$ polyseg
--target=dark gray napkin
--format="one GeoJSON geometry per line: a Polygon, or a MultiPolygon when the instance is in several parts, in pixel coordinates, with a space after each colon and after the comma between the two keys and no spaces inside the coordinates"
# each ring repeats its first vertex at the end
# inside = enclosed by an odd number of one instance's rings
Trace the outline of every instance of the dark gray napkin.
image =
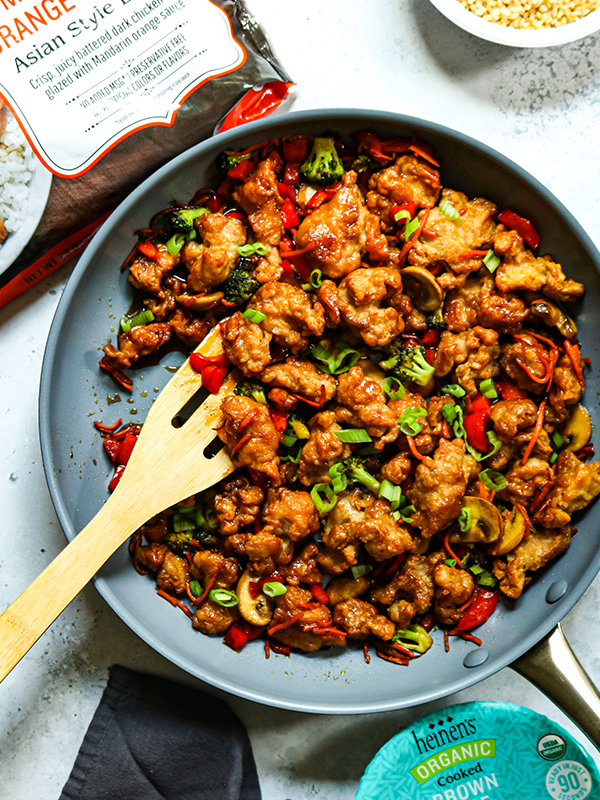
{"type": "Polygon", "coordinates": [[[158,677],[137,673],[118,665],[111,668],[108,684],[82,744],[71,774],[59,800],[262,800],[249,738],[242,724],[225,703],[201,692],[158,677]]]}

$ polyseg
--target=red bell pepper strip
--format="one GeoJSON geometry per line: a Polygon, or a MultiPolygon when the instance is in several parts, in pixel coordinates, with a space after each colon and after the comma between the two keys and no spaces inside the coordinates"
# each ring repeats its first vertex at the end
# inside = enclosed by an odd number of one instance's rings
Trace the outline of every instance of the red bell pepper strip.
{"type": "Polygon", "coordinates": [[[145,255],[150,258],[156,260],[158,254],[158,250],[151,242],[147,241],[138,245],[138,249],[145,255]]]}
{"type": "Polygon", "coordinates": [[[294,190],[290,186],[282,182],[278,182],[278,189],[282,197],[291,199],[295,204],[296,198],[294,190]]]}
{"type": "Polygon", "coordinates": [[[244,160],[227,171],[227,176],[241,180],[246,180],[252,173],[254,171],[255,165],[252,160],[244,160]]]}
{"type": "Polygon", "coordinates": [[[464,417],[464,425],[467,441],[473,448],[482,453],[487,452],[488,446],[486,435],[486,419],[485,412],[479,412],[468,414],[464,417]]]}
{"type": "Polygon", "coordinates": [[[285,582],[283,576],[276,572],[262,577],[259,582],[259,586],[262,588],[266,583],[274,582],[278,582],[283,584],[285,582]]]}
{"type": "Polygon", "coordinates": [[[233,623],[223,638],[224,643],[239,653],[250,639],[249,635],[237,623],[233,623]]]}
{"type": "Polygon", "coordinates": [[[477,627],[485,623],[495,610],[499,601],[499,593],[478,586],[474,602],[468,608],[456,627],[456,631],[467,631],[477,627]]]}
{"type": "Polygon", "coordinates": [[[248,636],[251,641],[259,637],[264,631],[263,627],[254,625],[250,623],[245,620],[241,620],[237,623],[248,636]]]}
{"type": "Polygon", "coordinates": [[[112,462],[115,462],[122,444],[122,442],[111,437],[107,437],[103,439],[103,444],[106,451],[112,462]]]}
{"type": "Polygon", "coordinates": [[[287,424],[287,415],[285,412],[270,408],[269,411],[271,419],[277,431],[281,432],[285,431],[287,424]]]}
{"type": "Polygon", "coordinates": [[[484,413],[486,420],[491,419],[491,400],[479,392],[471,403],[470,412],[476,414],[481,412],[484,413]]]}
{"type": "MultiPolygon", "coordinates": [[[[416,213],[416,204],[411,201],[400,204],[393,205],[389,212],[391,217],[395,222],[395,215],[401,211],[407,211],[410,215],[410,219],[413,219],[416,213]]],[[[402,220],[399,224],[403,224],[407,220],[402,220]]]]}
{"type": "Polygon", "coordinates": [[[284,228],[298,227],[300,220],[293,202],[288,197],[281,208],[281,215],[284,228]]]}
{"type": "Polygon", "coordinates": [[[294,162],[302,162],[307,158],[308,142],[305,136],[292,136],[290,137],[283,137],[282,142],[283,157],[285,161],[294,162]]]}
{"type": "Polygon", "coordinates": [[[282,270],[282,274],[286,275],[290,277],[295,277],[295,273],[291,263],[286,259],[284,259],[281,264],[282,270]]]}
{"type": "Polygon", "coordinates": [[[138,438],[137,436],[131,433],[127,433],[124,438],[119,449],[116,460],[118,465],[122,465],[123,467],[127,464],[138,438]]]}
{"type": "Polygon", "coordinates": [[[511,229],[516,231],[533,250],[538,246],[540,238],[533,226],[531,221],[518,215],[510,209],[506,209],[498,215],[498,221],[504,224],[511,229]]]}
{"type": "Polygon", "coordinates": [[[257,581],[249,581],[248,586],[248,592],[250,596],[253,600],[257,599],[262,593],[261,584],[257,581]]]}
{"type": "Polygon", "coordinates": [[[308,282],[313,268],[311,266],[305,257],[301,255],[289,256],[289,260],[302,279],[304,283],[308,282]]]}
{"type": "Polygon", "coordinates": [[[235,210],[230,210],[225,213],[225,216],[232,218],[238,219],[239,220],[243,220],[244,218],[243,214],[235,210]]]}
{"type": "Polygon", "coordinates": [[[330,199],[328,194],[322,190],[318,190],[308,201],[306,204],[308,208],[314,209],[318,207],[325,202],[330,199]]]}
{"type": "Polygon", "coordinates": [[[320,603],[325,605],[329,603],[329,597],[327,593],[319,586],[314,583],[311,587],[311,593],[315,600],[320,603]]]}
{"type": "Polygon", "coordinates": [[[437,347],[439,343],[440,339],[440,331],[433,329],[425,331],[423,335],[422,341],[423,345],[428,346],[437,347]]]}
{"type": "Polygon", "coordinates": [[[494,382],[503,400],[527,399],[527,391],[508,380],[504,380],[502,381],[494,382]]]}
{"type": "Polygon", "coordinates": [[[108,489],[111,493],[116,488],[125,469],[125,466],[119,464],[116,468],[112,478],[108,485],[108,489]]]}
{"type": "Polygon", "coordinates": [[[189,359],[190,365],[195,372],[200,373],[209,366],[214,366],[227,367],[230,363],[226,356],[222,354],[217,356],[212,357],[204,356],[198,353],[192,353],[189,359]]]}
{"type": "Polygon", "coordinates": [[[436,356],[436,349],[432,347],[427,347],[425,353],[425,358],[428,364],[432,366],[434,365],[436,356]]]}
{"type": "Polygon", "coordinates": [[[294,162],[286,162],[284,170],[283,183],[292,186],[299,186],[300,181],[299,176],[299,164],[294,162]]]}
{"type": "Polygon", "coordinates": [[[227,368],[215,365],[211,365],[202,370],[202,386],[215,395],[220,389],[227,373],[227,368]]]}

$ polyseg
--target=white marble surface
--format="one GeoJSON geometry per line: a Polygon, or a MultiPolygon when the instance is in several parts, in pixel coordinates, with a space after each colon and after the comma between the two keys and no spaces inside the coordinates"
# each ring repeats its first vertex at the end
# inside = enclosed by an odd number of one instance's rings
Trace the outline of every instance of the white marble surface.
{"type": "MultiPolygon", "coordinates": [[[[298,85],[297,109],[333,106],[364,107],[400,111],[433,120],[466,132],[512,157],[553,190],[600,245],[597,187],[600,180],[600,87],[600,36],[560,48],[540,51],[512,50],[477,40],[455,28],[425,0],[312,0],[284,4],[277,0],[253,0],[251,5],[269,32],[277,52],[298,85]]],[[[86,589],[0,687],[0,797],[15,799],[57,800],[104,687],[109,664],[117,663],[198,684],[155,653],[127,629],[92,588],[86,589]]],[[[1,514],[0,611],[9,603],[66,544],[48,495],[41,462],[37,424],[37,395],[43,351],[52,317],[70,270],[67,266],[0,311],[0,408],[2,412],[0,459],[1,514]]],[[[250,732],[265,800],[351,800],[361,774],[379,747],[405,724],[433,707],[368,716],[317,717],[267,708],[228,697],[250,732]]],[[[600,685],[600,582],[598,578],[565,622],[565,630],[589,675],[600,685]]],[[[469,699],[511,700],[539,711],[576,730],[550,701],[509,669],[437,706],[469,699]]]]}

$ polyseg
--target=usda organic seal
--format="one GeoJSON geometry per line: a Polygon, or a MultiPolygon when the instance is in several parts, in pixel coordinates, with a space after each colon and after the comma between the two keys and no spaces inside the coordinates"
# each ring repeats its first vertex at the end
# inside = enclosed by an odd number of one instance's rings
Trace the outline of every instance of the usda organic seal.
{"type": "Polygon", "coordinates": [[[360,783],[355,800],[471,800],[523,800],[582,800],[587,797],[600,799],[600,775],[594,763],[580,746],[563,728],[544,716],[519,706],[503,703],[484,702],[456,705],[442,709],[421,719],[395,737],[382,748],[368,767],[360,783]]]}

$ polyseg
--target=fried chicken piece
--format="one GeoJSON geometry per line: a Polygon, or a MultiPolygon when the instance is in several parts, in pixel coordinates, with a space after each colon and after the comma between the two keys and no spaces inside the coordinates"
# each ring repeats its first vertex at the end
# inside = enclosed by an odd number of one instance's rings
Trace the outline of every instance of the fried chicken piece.
{"type": "Polygon", "coordinates": [[[180,594],[184,592],[188,578],[189,570],[188,564],[186,560],[167,550],[157,575],[156,580],[158,587],[164,591],[180,594]]]}
{"type": "Polygon", "coordinates": [[[367,345],[371,347],[387,345],[404,330],[404,321],[394,307],[384,305],[396,294],[402,291],[402,281],[400,272],[390,267],[377,267],[368,269],[356,269],[340,282],[336,292],[335,285],[332,281],[324,281],[317,294],[329,311],[333,305],[345,322],[359,334],[367,345]]]}
{"type": "Polygon", "coordinates": [[[406,493],[409,500],[418,510],[412,514],[414,526],[420,529],[423,537],[428,538],[446,527],[457,518],[461,510],[461,501],[467,485],[463,467],[463,458],[465,454],[465,444],[460,438],[450,441],[441,438],[433,457],[424,457],[416,469],[413,486],[406,493]]]}
{"type": "Polygon", "coordinates": [[[350,598],[334,606],[333,623],[345,630],[350,638],[362,640],[367,638],[372,634],[385,641],[391,640],[395,632],[395,624],[384,616],[379,614],[374,606],[362,600],[355,598],[350,598]]]}
{"type": "Polygon", "coordinates": [[[580,401],[584,392],[584,388],[580,383],[568,354],[564,354],[559,359],[555,367],[553,374],[553,380],[549,395],[549,402],[555,409],[559,411],[564,409],[566,405],[572,405],[580,401]]]}
{"type": "Polygon", "coordinates": [[[530,572],[536,571],[568,548],[571,537],[571,525],[551,530],[543,528],[532,531],[530,536],[522,541],[518,547],[507,555],[507,562],[498,559],[494,562],[493,573],[500,581],[499,588],[504,594],[513,599],[520,597],[525,585],[531,581],[530,572]]]}
{"type": "MultiPolygon", "coordinates": [[[[197,254],[197,245],[193,250],[195,257],[192,263],[188,265],[189,270],[188,285],[196,292],[203,292],[225,281],[239,259],[237,248],[246,244],[246,231],[241,220],[219,213],[203,214],[195,221],[195,228],[202,239],[201,250],[197,254]]],[[[189,245],[198,244],[191,242],[184,246],[182,258],[185,264],[188,252],[193,252],[189,245]]]]}
{"type": "Polygon", "coordinates": [[[500,373],[499,361],[501,352],[498,342],[498,333],[491,329],[476,326],[458,334],[448,331],[442,331],[434,365],[436,376],[442,377],[448,374],[455,367],[457,380],[471,398],[477,393],[477,381],[496,376],[500,373]]]}
{"type": "Polygon", "coordinates": [[[397,419],[391,408],[387,405],[384,393],[380,386],[374,381],[367,378],[360,366],[354,366],[347,373],[341,374],[338,381],[337,400],[340,404],[335,411],[337,421],[360,428],[365,428],[373,440],[374,447],[381,450],[386,444],[394,441],[398,438],[399,430],[397,419]]]}
{"type": "Polygon", "coordinates": [[[266,255],[261,257],[252,271],[251,275],[261,284],[279,280],[283,273],[283,262],[278,248],[267,244],[268,251],[266,255]]]}
{"type": "Polygon", "coordinates": [[[242,316],[241,312],[237,311],[225,321],[225,325],[222,337],[223,343],[223,352],[230,361],[241,370],[246,377],[256,377],[270,362],[271,358],[270,351],[271,333],[264,331],[261,326],[242,316]]]}
{"type": "Polygon", "coordinates": [[[412,463],[409,457],[404,453],[400,453],[384,464],[381,469],[378,476],[380,480],[387,480],[396,485],[400,485],[410,474],[412,467],[412,463]]]}
{"type": "Polygon", "coordinates": [[[413,539],[406,525],[402,525],[392,516],[390,504],[387,500],[378,499],[366,509],[364,521],[356,526],[356,537],[363,542],[368,554],[377,561],[383,561],[402,554],[414,547],[413,539]]]}
{"type": "Polygon", "coordinates": [[[526,331],[522,331],[519,335],[519,339],[502,346],[503,353],[500,364],[510,378],[518,383],[521,388],[536,394],[540,394],[546,392],[546,382],[542,380],[547,374],[547,364],[550,360],[548,347],[526,331]],[[531,378],[526,369],[539,380],[535,381],[531,378]]]}
{"type": "Polygon", "coordinates": [[[245,544],[245,551],[252,564],[254,571],[259,574],[268,574],[274,571],[275,567],[275,562],[282,552],[283,548],[283,543],[282,539],[267,529],[260,530],[260,532],[249,537],[245,544]]]}
{"type": "Polygon", "coordinates": [[[221,439],[232,451],[238,448],[232,455],[233,464],[236,469],[246,466],[257,472],[263,473],[276,488],[281,482],[279,471],[279,459],[277,452],[280,440],[280,436],[271,419],[268,407],[245,396],[228,395],[223,401],[221,407],[226,418],[223,427],[217,432],[221,439]],[[247,422],[241,431],[237,430],[242,422],[247,422]],[[250,423],[246,421],[250,415],[250,423]]]}
{"type": "Polygon", "coordinates": [[[421,555],[410,555],[400,566],[389,583],[372,591],[371,600],[390,607],[388,613],[389,617],[401,628],[407,627],[415,615],[424,613],[428,611],[434,598],[434,588],[433,571],[437,564],[444,560],[446,556],[442,553],[433,553],[427,556],[421,555]]]}
{"type": "Polygon", "coordinates": [[[462,616],[460,608],[471,596],[475,589],[475,583],[471,575],[467,570],[450,567],[442,563],[436,566],[433,572],[435,587],[434,610],[435,617],[441,624],[450,625],[456,625],[462,616]]]}
{"type": "Polygon", "coordinates": [[[507,489],[501,493],[500,497],[508,496],[512,497],[514,501],[528,507],[534,495],[547,484],[551,477],[551,468],[545,460],[531,456],[524,465],[518,460],[505,475],[508,484],[507,489]]]}
{"type": "Polygon", "coordinates": [[[302,615],[297,624],[302,626],[315,625],[325,628],[331,626],[332,620],[330,611],[326,605],[316,603],[310,591],[299,587],[288,586],[286,593],[276,598],[276,608],[274,612],[272,625],[288,622],[290,618],[300,614],[302,615]]]}
{"type": "Polygon", "coordinates": [[[232,193],[234,199],[246,212],[257,241],[274,246],[278,245],[284,234],[284,229],[281,214],[281,208],[284,202],[278,188],[278,182],[276,173],[278,166],[275,155],[270,155],[264,160],[259,162],[255,170],[241,186],[235,188],[232,193]]]}
{"type": "MultiPolygon", "coordinates": [[[[466,331],[477,324],[486,328],[491,328],[500,333],[513,333],[520,330],[522,324],[531,312],[521,297],[514,294],[498,293],[492,275],[486,275],[482,277],[470,277],[457,287],[449,287],[444,306],[444,317],[448,325],[448,330],[458,333],[466,331]]],[[[438,283],[443,283],[440,276],[438,283]]]]}
{"type": "Polygon", "coordinates": [[[169,319],[169,324],[172,332],[190,348],[195,349],[205,337],[214,325],[216,321],[212,317],[203,316],[202,318],[194,317],[192,313],[184,308],[180,307],[175,310],[173,314],[169,319]]]}
{"type": "Polygon", "coordinates": [[[588,463],[579,460],[571,450],[563,450],[560,454],[556,463],[556,482],[548,496],[549,503],[544,505],[536,515],[536,519],[546,528],[561,528],[569,523],[572,515],[577,511],[586,507],[600,492],[600,461],[588,463]]]}
{"type": "Polygon", "coordinates": [[[304,491],[294,491],[283,487],[278,489],[269,488],[267,499],[262,515],[265,528],[279,536],[285,535],[293,542],[297,542],[298,540],[318,531],[320,527],[319,515],[310,494],[304,491]]]}
{"type": "Polygon", "coordinates": [[[524,291],[535,292],[542,291],[544,295],[553,299],[565,301],[574,301],[584,294],[584,285],[566,278],[561,266],[547,257],[536,258],[530,250],[525,247],[522,237],[515,231],[502,228],[495,235],[493,244],[495,253],[503,259],[495,274],[496,285],[501,292],[524,291]]]}
{"type": "Polygon", "coordinates": [[[221,535],[228,536],[235,534],[243,527],[252,526],[259,516],[260,506],[264,499],[264,492],[260,487],[251,485],[245,477],[239,477],[226,483],[221,491],[216,494],[214,502],[215,511],[219,522],[221,535]]]}
{"type": "Polygon", "coordinates": [[[389,213],[393,205],[412,202],[419,208],[432,208],[437,201],[440,193],[440,176],[438,170],[411,154],[400,156],[393,165],[373,174],[369,180],[369,191],[367,195],[367,207],[378,214],[386,232],[391,232],[395,224],[389,213]]]}
{"type": "Polygon", "coordinates": [[[265,314],[265,318],[261,323],[262,330],[272,335],[277,343],[290,349],[295,354],[309,346],[307,336],[314,335],[318,337],[322,334],[325,326],[325,319],[323,307],[318,301],[313,304],[307,293],[293,285],[276,281],[272,281],[261,286],[249,301],[248,308],[265,314]]]}
{"type": "Polygon", "coordinates": [[[161,286],[161,297],[151,297],[144,300],[144,306],[153,313],[156,322],[161,322],[166,320],[175,310],[177,306],[176,299],[184,291],[185,283],[179,279],[169,274],[163,280],[161,286]]]}
{"type": "Polygon", "coordinates": [[[104,356],[100,363],[119,371],[127,369],[140,358],[158,350],[170,339],[171,331],[168,323],[153,323],[145,325],[137,325],[131,328],[129,332],[119,334],[118,339],[119,347],[118,351],[112,344],[108,344],[103,347],[104,356]]]}
{"type": "Polygon", "coordinates": [[[535,423],[539,409],[531,399],[515,399],[513,400],[501,400],[493,404],[491,408],[491,416],[494,427],[500,441],[508,444],[512,443],[519,431],[530,427],[535,423]]]}
{"type": "Polygon", "coordinates": [[[313,363],[306,360],[292,356],[287,358],[285,362],[268,366],[261,374],[257,376],[259,380],[272,386],[284,389],[293,394],[298,395],[315,403],[323,405],[335,397],[337,386],[335,377],[319,371],[313,363]]]}
{"type": "Polygon", "coordinates": [[[152,571],[156,572],[161,566],[166,556],[170,551],[167,545],[158,543],[153,543],[148,546],[137,546],[135,552],[136,559],[140,565],[152,571]]]}
{"type": "Polygon", "coordinates": [[[335,507],[329,512],[322,536],[325,547],[324,551],[316,558],[324,572],[331,574],[340,574],[357,563],[357,559],[360,543],[358,537],[358,527],[366,518],[365,508],[373,502],[373,496],[356,488],[351,490],[340,493],[335,507]]]}
{"type": "Polygon", "coordinates": [[[331,483],[329,469],[332,464],[343,460],[349,456],[351,451],[349,444],[341,442],[334,433],[341,430],[341,426],[337,423],[335,411],[322,411],[312,417],[308,424],[310,436],[303,448],[298,469],[298,480],[307,487],[320,482],[331,483]]]}
{"type": "Polygon", "coordinates": [[[367,252],[374,260],[381,261],[387,259],[388,251],[387,240],[380,230],[379,219],[364,206],[360,191],[356,185],[357,174],[351,170],[342,177],[342,185],[331,200],[321,205],[301,222],[294,240],[299,249],[315,244],[313,249],[304,254],[313,269],[320,269],[323,274],[334,279],[347,275],[360,266],[362,253],[367,252]]]}
{"type": "Polygon", "coordinates": [[[238,607],[226,608],[210,600],[206,600],[196,610],[192,621],[193,627],[205,634],[217,634],[224,633],[239,616],[238,607]]]}
{"type": "Polygon", "coordinates": [[[165,291],[162,285],[162,280],[173,268],[180,261],[179,256],[174,256],[169,253],[165,244],[160,243],[156,245],[157,253],[156,259],[147,257],[139,251],[129,267],[129,282],[137,289],[145,291],[160,298],[164,297],[165,291]]]}
{"type": "Polygon", "coordinates": [[[227,558],[219,552],[206,550],[195,553],[190,569],[193,578],[200,582],[204,590],[210,584],[215,588],[223,588],[228,589],[237,581],[238,575],[238,563],[236,558],[227,558]]]}
{"type": "Polygon", "coordinates": [[[334,607],[346,600],[359,597],[364,594],[369,590],[371,582],[369,576],[365,574],[356,578],[344,575],[333,579],[327,586],[327,592],[330,601],[330,605],[334,607]]]}
{"type": "Polygon", "coordinates": [[[444,262],[456,273],[468,273],[479,270],[482,265],[482,256],[464,256],[472,251],[486,251],[491,245],[496,228],[495,216],[498,210],[493,203],[482,198],[469,199],[462,193],[447,189],[442,189],[442,200],[447,200],[461,215],[460,220],[452,221],[437,208],[432,208],[427,219],[427,230],[432,233],[433,237],[420,236],[408,254],[408,260],[410,264],[421,266],[444,262]]]}
{"type": "Polygon", "coordinates": [[[444,304],[444,318],[447,323],[448,330],[457,333],[462,333],[475,326],[477,322],[481,299],[482,290],[487,280],[493,287],[493,281],[491,277],[482,279],[478,277],[469,277],[462,286],[448,291],[444,304]]]}

